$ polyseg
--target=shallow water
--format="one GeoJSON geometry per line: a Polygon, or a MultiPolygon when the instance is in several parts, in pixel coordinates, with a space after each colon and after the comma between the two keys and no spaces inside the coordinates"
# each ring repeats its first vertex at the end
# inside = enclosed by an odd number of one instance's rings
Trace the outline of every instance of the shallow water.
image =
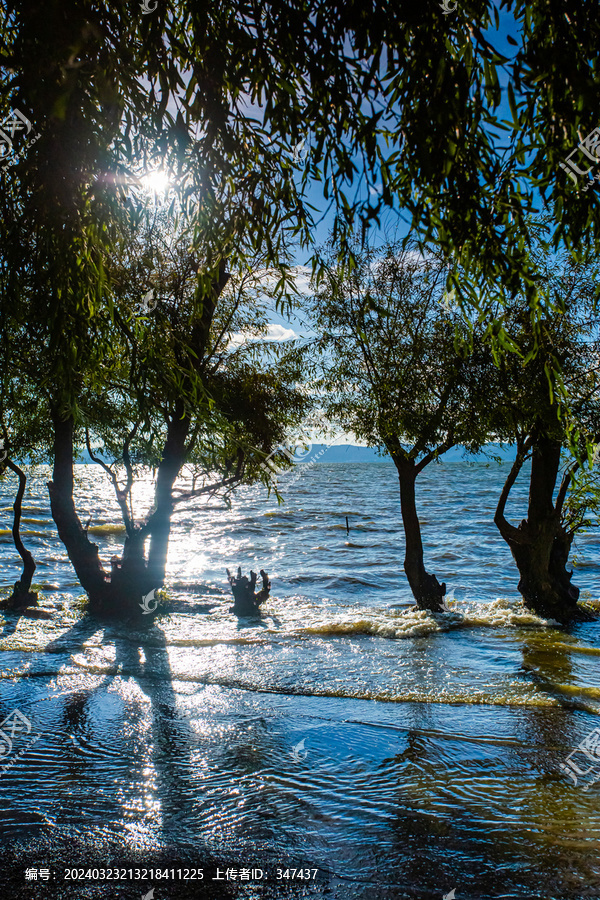
{"type": "MultiPolygon", "coordinates": [[[[295,886],[276,877],[280,865],[318,869],[316,880],[295,885],[308,896],[391,898],[478,898],[600,898],[600,785],[573,784],[559,765],[600,723],[600,624],[580,624],[566,631],[543,622],[520,607],[511,557],[491,522],[504,470],[481,462],[437,464],[422,476],[420,498],[428,567],[448,583],[451,613],[437,616],[408,610],[412,602],[404,579],[396,478],[389,463],[323,464],[306,470],[289,485],[283,507],[258,487],[240,490],[229,509],[216,503],[176,513],[169,562],[171,612],[141,626],[101,622],[83,613],[79,587],[50,518],[43,470],[30,486],[24,514],[24,538],[36,556],[44,607],[54,613],[50,622],[6,615],[0,635],[0,720],[17,708],[32,721],[32,732],[17,736],[13,753],[26,750],[0,778],[1,861],[13,896],[141,896],[155,886],[155,898],[183,896],[189,885],[157,879],[114,883],[64,882],[66,865],[106,866],[126,859],[175,865],[212,860],[198,895],[283,896],[295,886]],[[224,568],[267,568],[274,588],[260,621],[232,617],[224,568]],[[267,872],[261,882],[209,883],[218,859],[267,872]],[[54,882],[24,882],[25,866],[50,866],[54,882]]],[[[78,466],[79,510],[106,561],[123,545],[119,514],[102,473],[93,466],[78,466]]],[[[575,580],[586,597],[597,600],[600,571],[597,534],[579,539],[575,580]]],[[[11,481],[0,496],[2,584],[9,586],[19,576],[10,539],[11,481]]],[[[512,516],[522,518],[526,486],[517,486],[512,516]]],[[[140,486],[137,499],[149,498],[149,483],[140,486]]]]}

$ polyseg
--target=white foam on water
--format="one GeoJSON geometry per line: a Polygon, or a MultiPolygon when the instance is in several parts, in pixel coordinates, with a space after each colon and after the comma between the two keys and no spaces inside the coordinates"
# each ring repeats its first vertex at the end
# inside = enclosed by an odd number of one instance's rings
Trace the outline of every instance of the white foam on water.
{"type": "Polygon", "coordinates": [[[542,628],[556,623],[544,619],[525,609],[522,605],[503,598],[499,598],[490,603],[449,600],[449,612],[433,613],[414,608],[404,611],[385,609],[358,608],[346,616],[337,616],[330,620],[315,622],[301,629],[306,634],[336,635],[371,634],[394,639],[417,637],[464,628],[488,627],[527,628],[542,628]]]}

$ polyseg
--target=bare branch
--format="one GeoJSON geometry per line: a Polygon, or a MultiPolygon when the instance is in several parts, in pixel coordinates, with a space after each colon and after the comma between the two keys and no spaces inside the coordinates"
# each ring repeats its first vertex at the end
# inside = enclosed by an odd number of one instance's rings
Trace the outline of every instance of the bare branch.
{"type": "Polygon", "coordinates": [[[106,471],[110,478],[114,488],[117,501],[120,507],[127,534],[133,534],[134,527],[130,513],[127,504],[127,499],[128,491],[120,489],[117,477],[112,468],[101,459],[95,455],[91,447],[88,427],[85,431],[87,449],[92,461],[100,465],[106,471]]]}

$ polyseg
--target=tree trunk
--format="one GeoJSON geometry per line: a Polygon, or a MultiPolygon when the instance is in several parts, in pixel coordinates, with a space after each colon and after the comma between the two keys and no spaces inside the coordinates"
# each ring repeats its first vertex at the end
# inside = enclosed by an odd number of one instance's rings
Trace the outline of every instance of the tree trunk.
{"type": "Polygon", "coordinates": [[[111,558],[111,593],[113,606],[116,602],[120,609],[139,614],[142,599],[152,588],[148,574],[144,551],[145,534],[143,529],[137,528],[126,536],[122,558],[115,556],[111,558]]]}
{"type": "Polygon", "coordinates": [[[146,593],[163,585],[164,581],[173,507],[172,488],[185,459],[185,442],[189,429],[189,418],[176,415],[170,420],[162,459],[159,467],[155,495],[155,508],[144,528],[132,529],[126,538],[123,557],[113,557],[111,561],[111,574],[106,573],[99,558],[97,545],[90,542],[75,509],[73,494],[73,421],[53,414],[55,432],[53,481],[48,484],[52,514],[62,541],[81,584],[89,598],[91,608],[97,612],[129,614],[138,614],[140,601],[146,593]],[[144,541],[150,533],[151,539],[148,566],[144,557],[144,541]]]}
{"type": "Polygon", "coordinates": [[[186,439],[189,432],[190,421],[188,416],[182,416],[180,407],[168,424],[166,439],[156,481],[154,508],[145,525],[131,530],[126,539],[122,559],[113,556],[111,580],[114,597],[120,598],[120,605],[132,607],[135,613],[144,595],[163,586],[165,579],[166,566],[173,508],[172,489],[186,458],[186,439]],[[150,544],[147,564],[144,552],[144,543],[149,534],[150,544]]]}
{"type": "Polygon", "coordinates": [[[73,464],[74,443],[73,438],[74,423],[72,417],[65,419],[54,408],[52,415],[54,430],[54,456],[53,479],[48,485],[51,504],[51,510],[60,538],[64,545],[81,585],[88,595],[92,607],[104,608],[110,606],[113,598],[109,579],[103,568],[98,553],[98,546],[90,542],[75,509],[73,494],[74,481],[73,464]]]}
{"type": "Polygon", "coordinates": [[[418,470],[413,460],[407,461],[396,460],[400,487],[401,510],[405,537],[405,549],[404,569],[419,609],[438,612],[444,611],[443,598],[446,592],[446,583],[440,584],[435,576],[425,570],[421,530],[416,507],[415,484],[418,470]]]}
{"type": "Polygon", "coordinates": [[[11,596],[2,603],[2,608],[16,610],[38,605],[38,594],[30,591],[33,575],[36,569],[36,564],[32,555],[23,544],[20,534],[20,525],[22,509],[22,502],[26,485],[26,476],[22,469],[11,460],[7,459],[4,464],[19,477],[19,486],[13,506],[14,514],[12,533],[15,546],[22,560],[23,570],[21,577],[15,584],[11,596]]]}
{"type": "Polygon", "coordinates": [[[573,537],[561,526],[561,508],[554,503],[553,496],[559,471],[561,447],[560,442],[546,437],[536,438],[533,446],[527,519],[523,520],[516,529],[504,519],[504,507],[516,475],[512,469],[504,489],[496,514],[495,521],[503,537],[508,544],[520,574],[518,588],[527,607],[541,617],[555,619],[563,624],[586,615],[576,607],[580,589],[571,584],[572,572],[568,572],[566,567],[573,537]]]}
{"type": "Polygon", "coordinates": [[[151,537],[147,575],[148,581],[152,588],[158,588],[164,584],[173,506],[173,486],[185,461],[186,453],[185,442],[189,431],[190,421],[188,416],[182,416],[182,409],[170,420],[162,458],[158,471],[155,493],[155,508],[148,523],[151,537]]]}

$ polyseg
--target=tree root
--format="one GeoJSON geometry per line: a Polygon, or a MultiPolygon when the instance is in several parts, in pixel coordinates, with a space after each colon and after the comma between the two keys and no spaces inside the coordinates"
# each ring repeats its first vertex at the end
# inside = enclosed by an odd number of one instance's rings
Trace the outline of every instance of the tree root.
{"type": "Polygon", "coordinates": [[[11,595],[0,602],[0,609],[14,611],[18,611],[33,607],[38,607],[38,594],[28,590],[24,590],[19,580],[14,585],[13,591],[11,595]]]}

